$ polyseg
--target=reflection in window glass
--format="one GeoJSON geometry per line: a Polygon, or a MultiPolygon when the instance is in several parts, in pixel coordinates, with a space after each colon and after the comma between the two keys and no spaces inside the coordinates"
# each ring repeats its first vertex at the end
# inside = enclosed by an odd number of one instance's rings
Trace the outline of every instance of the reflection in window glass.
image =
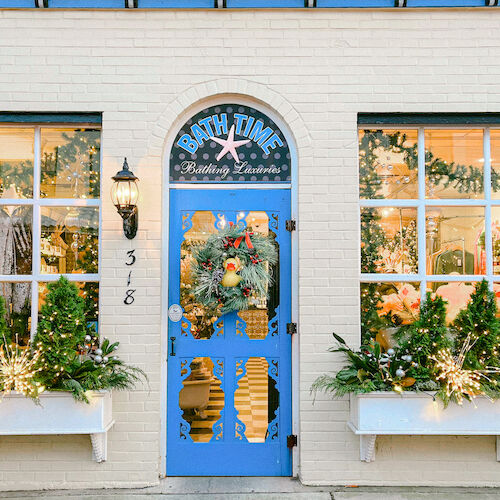
{"type": "Polygon", "coordinates": [[[480,207],[464,206],[460,207],[426,207],[426,222],[427,274],[484,274],[486,270],[486,259],[483,246],[484,242],[484,208],[480,207]]]}
{"type": "Polygon", "coordinates": [[[0,282],[0,294],[5,300],[7,330],[5,339],[8,343],[12,342],[22,346],[28,345],[30,337],[31,319],[31,283],[27,282],[0,282]]]}
{"type": "Polygon", "coordinates": [[[438,130],[426,129],[425,134],[426,160],[426,197],[431,198],[456,198],[460,199],[483,198],[483,168],[484,164],[483,151],[483,130],[438,130]]]}
{"type": "Polygon", "coordinates": [[[491,167],[492,189],[492,199],[500,199],[500,130],[490,130],[491,156],[491,167]]]}
{"type": "Polygon", "coordinates": [[[361,208],[361,273],[387,273],[414,274],[418,272],[417,220],[417,208],[404,208],[385,207],[381,208],[361,208]]]}
{"type": "Polygon", "coordinates": [[[41,135],[42,150],[41,155],[41,196],[49,198],[99,198],[100,159],[100,130],[92,129],[68,129],[42,128],[41,135]]]}
{"type": "Polygon", "coordinates": [[[31,274],[32,266],[32,207],[28,206],[20,206],[4,205],[0,207],[0,274],[11,275],[21,275],[31,274]]]}
{"type": "Polygon", "coordinates": [[[421,298],[419,283],[362,283],[360,287],[362,342],[375,338],[385,347],[392,344],[392,337],[398,326],[412,324],[418,317],[421,298]]]}
{"type": "Polygon", "coordinates": [[[365,199],[381,198],[388,199],[397,199],[418,198],[418,161],[417,150],[418,134],[417,130],[360,130],[359,135],[359,160],[360,198],[365,199]]]}
{"type": "MultiPolygon", "coordinates": [[[[96,334],[98,331],[98,316],[99,294],[99,283],[95,282],[74,282],[79,291],[79,295],[84,299],[85,304],[84,313],[89,327],[94,327],[96,334]]],[[[48,291],[46,282],[40,282],[38,289],[39,293],[38,298],[38,311],[40,311],[46,300],[46,296],[48,291]]]]}
{"type": "Polygon", "coordinates": [[[469,302],[471,294],[475,291],[475,282],[449,282],[447,283],[428,283],[427,291],[435,292],[435,295],[441,296],[447,303],[446,306],[446,320],[447,324],[451,324],[456,318],[460,311],[466,308],[469,302]]]}
{"type": "Polygon", "coordinates": [[[32,198],[33,194],[34,128],[0,128],[0,196],[3,198],[15,199],[26,198],[32,198]]]}
{"type": "Polygon", "coordinates": [[[42,207],[41,212],[42,223],[41,228],[41,253],[40,270],[41,274],[87,273],[98,273],[98,243],[99,211],[98,207],[42,207]]]}

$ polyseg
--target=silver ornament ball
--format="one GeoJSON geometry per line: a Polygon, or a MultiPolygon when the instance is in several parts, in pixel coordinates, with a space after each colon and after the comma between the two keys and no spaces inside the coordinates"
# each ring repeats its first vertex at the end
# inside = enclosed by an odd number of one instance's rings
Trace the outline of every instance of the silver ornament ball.
{"type": "Polygon", "coordinates": [[[102,360],[102,356],[98,355],[97,354],[94,358],[94,361],[99,364],[100,363],[101,363],[103,359],[102,360]]]}

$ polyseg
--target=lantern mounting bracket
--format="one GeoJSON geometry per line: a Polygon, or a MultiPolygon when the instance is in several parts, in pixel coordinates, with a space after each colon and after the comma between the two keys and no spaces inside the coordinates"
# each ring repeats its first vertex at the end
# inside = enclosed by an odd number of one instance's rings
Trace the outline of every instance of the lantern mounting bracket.
{"type": "Polygon", "coordinates": [[[136,206],[127,214],[123,213],[123,209],[120,214],[123,220],[123,228],[124,234],[127,239],[132,239],[136,236],[138,227],[138,207],[136,206]]]}

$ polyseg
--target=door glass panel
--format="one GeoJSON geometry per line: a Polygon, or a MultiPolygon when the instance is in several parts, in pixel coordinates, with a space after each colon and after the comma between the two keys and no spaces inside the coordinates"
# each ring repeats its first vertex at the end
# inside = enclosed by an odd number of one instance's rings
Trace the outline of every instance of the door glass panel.
{"type": "Polygon", "coordinates": [[[212,359],[208,357],[198,357],[191,360],[181,360],[181,375],[183,386],[179,394],[179,406],[183,413],[180,428],[180,439],[187,439],[187,432],[194,442],[208,442],[213,438],[217,440],[222,439],[223,427],[221,416],[224,405],[224,393],[221,386],[223,375],[223,361],[219,359],[212,359]]]}
{"type": "MultiPolygon", "coordinates": [[[[235,407],[237,414],[235,433],[236,439],[243,439],[243,435],[250,443],[264,443],[269,435],[273,439],[277,439],[277,422],[275,422],[279,405],[279,394],[276,388],[276,379],[269,373],[269,364],[265,357],[251,357],[245,362],[239,359],[236,363],[236,374],[238,386],[234,394],[235,407]]],[[[277,361],[273,362],[274,375],[277,376],[277,361]]]]}
{"type": "MultiPolygon", "coordinates": [[[[278,261],[271,269],[272,281],[268,286],[268,297],[253,294],[248,298],[249,304],[249,309],[238,313],[237,329],[236,334],[241,336],[245,332],[248,337],[253,340],[258,339],[265,339],[271,330],[273,336],[277,334],[277,320],[269,322],[277,316],[277,308],[279,304],[279,258],[278,261]]],[[[271,213],[271,221],[267,212],[261,211],[253,211],[246,213],[241,211],[236,217],[240,224],[244,224],[250,232],[258,233],[273,238],[279,255],[279,245],[276,239],[276,233],[278,225],[278,214],[271,213]]]]}
{"type": "Polygon", "coordinates": [[[181,324],[182,334],[186,336],[190,333],[195,339],[210,339],[215,332],[219,335],[223,335],[223,321],[219,319],[221,315],[219,308],[205,306],[196,301],[193,292],[193,283],[192,268],[194,261],[193,252],[196,248],[205,244],[210,235],[218,232],[216,225],[226,221],[221,216],[217,217],[210,211],[197,211],[192,214],[183,215],[183,227],[187,229],[184,234],[184,239],[181,245],[180,297],[180,304],[184,312],[181,324]]]}
{"type": "Polygon", "coordinates": [[[10,275],[17,274],[31,274],[32,266],[32,207],[26,206],[3,205],[0,209],[0,274],[10,275]]]}

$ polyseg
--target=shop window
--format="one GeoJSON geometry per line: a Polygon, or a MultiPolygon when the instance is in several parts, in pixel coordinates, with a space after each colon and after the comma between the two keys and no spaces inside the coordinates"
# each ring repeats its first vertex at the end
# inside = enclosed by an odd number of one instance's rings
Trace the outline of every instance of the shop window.
{"type": "Polygon", "coordinates": [[[98,330],[100,186],[100,130],[96,128],[32,125],[12,127],[0,125],[0,295],[5,299],[9,341],[25,346],[36,332],[39,309],[44,302],[47,282],[57,280],[62,273],[71,281],[76,283],[85,302],[87,320],[98,330]]]}
{"type": "Polygon", "coordinates": [[[468,303],[474,283],[486,278],[500,300],[500,127],[394,127],[383,129],[368,126],[359,130],[359,167],[361,256],[360,269],[361,328],[363,340],[378,337],[381,342],[390,340],[389,332],[400,325],[413,321],[418,313],[415,296],[424,301],[426,292],[442,296],[447,302],[447,320],[450,324],[468,303]]]}

